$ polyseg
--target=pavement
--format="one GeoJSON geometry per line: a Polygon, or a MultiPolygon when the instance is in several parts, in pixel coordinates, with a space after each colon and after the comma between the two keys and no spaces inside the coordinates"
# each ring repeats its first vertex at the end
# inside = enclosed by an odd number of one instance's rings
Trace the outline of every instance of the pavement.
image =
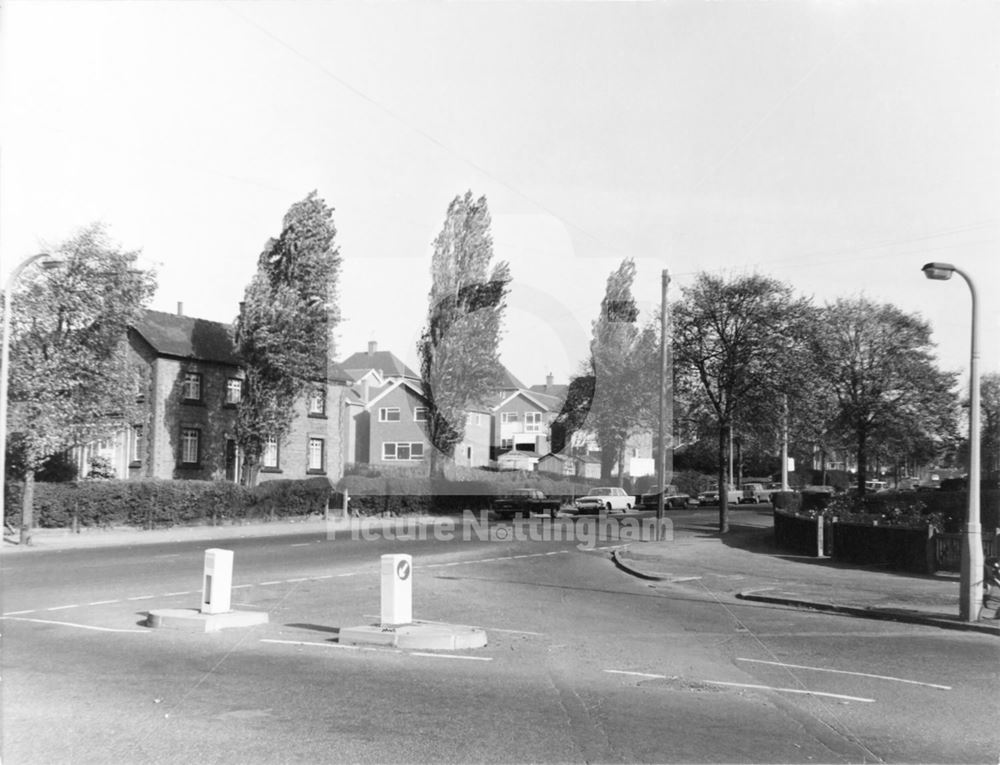
{"type": "Polygon", "coordinates": [[[946,629],[978,632],[1000,636],[1000,619],[995,618],[997,601],[991,600],[991,609],[984,609],[978,621],[966,622],[959,619],[959,573],[939,572],[933,575],[912,574],[787,553],[774,546],[769,510],[731,512],[730,533],[718,536],[716,524],[677,530],[670,541],[632,542],[612,552],[616,565],[635,576],[673,586],[712,592],[712,596],[837,613],[853,617],[920,624],[946,629]]]}
{"type": "MultiPolygon", "coordinates": [[[[1000,636],[1000,622],[995,609],[985,610],[977,622],[963,622],[959,617],[959,574],[941,571],[933,575],[911,574],[786,553],[774,547],[770,508],[732,511],[729,533],[720,537],[714,525],[695,520],[684,526],[676,523],[668,541],[635,541],[611,546],[611,556],[618,567],[632,575],[667,586],[694,589],[720,599],[741,600],[838,613],[846,616],[920,624],[946,629],[971,631],[1000,636]]],[[[30,549],[15,544],[16,537],[4,539],[2,554],[30,554],[35,551],[146,544],[289,535],[348,529],[360,519],[343,519],[339,513],[326,520],[318,516],[257,523],[142,530],[132,528],[82,529],[78,534],[64,529],[35,529],[30,549]]],[[[441,519],[424,516],[406,520],[432,525],[441,519]]],[[[386,524],[398,523],[399,519],[383,519],[386,524]]],[[[379,523],[366,518],[365,524],[379,523]]]]}

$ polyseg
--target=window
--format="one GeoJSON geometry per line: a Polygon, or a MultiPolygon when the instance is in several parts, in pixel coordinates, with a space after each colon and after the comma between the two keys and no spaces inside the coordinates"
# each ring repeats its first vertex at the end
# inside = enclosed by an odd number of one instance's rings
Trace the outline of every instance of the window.
{"type": "Polygon", "coordinates": [[[279,466],[279,448],[277,438],[273,436],[269,436],[264,441],[261,459],[261,465],[263,469],[277,470],[279,466]]]}
{"type": "Polygon", "coordinates": [[[501,414],[501,423],[511,423],[519,421],[518,412],[505,412],[501,414]]]}
{"type": "Polygon", "coordinates": [[[318,385],[311,389],[308,404],[308,412],[310,416],[325,416],[326,396],[326,392],[325,387],[318,385]]]}
{"type": "Polygon", "coordinates": [[[513,438],[501,438],[501,450],[507,450],[513,448],[513,438]]]}
{"type": "Polygon", "coordinates": [[[185,401],[201,401],[202,374],[194,372],[185,372],[182,383],[182,399],[185,401]]]}
{"type": "Polygon", "coordinates": [[[428,421],[429,417],[429,412],[428,407],[422,406],[418,406],[414,408],[414,421],[423,422],[428,421]]]}
{"type": "Polygon", "coordinates": [[[227,379],[225,398],[225,405],[230,406],[238,405],[241,401],[243,384],[242,379],[231,377],[227,379]]]}
{"type": "Polygon", "coordinates": [[[141,465],[143,448],[143,425],[137,424],[132,426],[129,448],[129,456],[130,464],[135,465],[141,465]]]}
{"type": "Polygon", "coordinates": [[[397,407],[383,407],[379,409],[379,422],[395,422],[400,420],[400,409],[397,407]]]}
{"type": "Polygon", "coordinates": [[[382,459],[385,461],[412,461],[423,459],[424,444],[422,442],[383,442],[382,447],[382,459]]]}
{"type": "Polygon", "coordinates": [[[200,462],[200,431],[195,428],[182,428],[181,433],[181,463],[184,465],[198,465],[200,462]]]}
{"type": "Polygon", "coordinates": [[[311,472],[324,472],[324,440],[321,438],[309,438],[308,447],[308,470],[311,472]]]}
{"type": "Polygon", "coordinates": [[[524,420],[525,422],[525,432],[541,432],[541,412],[525,412],[524,420]]]}

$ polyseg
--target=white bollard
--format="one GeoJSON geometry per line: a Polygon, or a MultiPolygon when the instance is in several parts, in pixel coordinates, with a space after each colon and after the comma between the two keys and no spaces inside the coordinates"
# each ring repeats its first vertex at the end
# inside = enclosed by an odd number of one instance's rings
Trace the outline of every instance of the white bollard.
{"type": "Polygon", "coordinates": [[[231,610],[231,595],[233,560],[233,551],[217,548],[210,548],[205,551],[204,565],[203,592],[201,608],[201,614],[215,614],[226,613],[231,610]]]}
{"type": "Polygon", "coordinates": [[[388,554],[381,556],[381,626],[388,626],[408,624],[412,623],[412,556],[405,554],[388,554]]]}

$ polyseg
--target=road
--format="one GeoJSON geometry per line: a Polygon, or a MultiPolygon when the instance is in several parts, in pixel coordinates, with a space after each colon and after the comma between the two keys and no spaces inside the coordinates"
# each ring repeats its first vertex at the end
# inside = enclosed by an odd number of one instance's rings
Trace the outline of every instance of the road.
{"type": "MultiPolygon", "coordinates": [[[[4,762],[16,763],[528,762],[993,762],[998,756],[996,639],[988,636],[843,617],[735,601],[706,578],[665,584],[639,581],[614,567],[606,549],[580,549],[575,541],[389,539],[352,540],[313,533],[300,536],[35,553],[4,558],[4,762]],[[414,618],[482,626],[490,637],[487,648],[454,654],[347,648],[335,642],[339,628],[378,621],[378,557],[388,551],[414,555],[414,618]],[[204,635],[141,627],[148,608],[197,607],[204,547],[235,549],[234,606],[268,611],[269,625],[204,635]]],[[[703,524],[715,517],[712,509],[670,514],[678,526],[703,524]]]]}

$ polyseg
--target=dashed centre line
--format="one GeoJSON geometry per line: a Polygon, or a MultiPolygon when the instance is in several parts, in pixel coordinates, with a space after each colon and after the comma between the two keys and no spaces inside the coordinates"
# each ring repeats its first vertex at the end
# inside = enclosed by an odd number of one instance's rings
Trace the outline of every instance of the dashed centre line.
{"type": "MultiPolygon", "coordinates": [[[[710,685],[758,690],[815,696],[867,703],[874,703],[875,699],[803,689],[775,687],[763,685],[707,680],[691,680],[688,682],[710,685]]],[[[669,678],[667,675],[618,670],[604,669],[604,673],[632,676],[636,676],[653,679],[680,679],[678,678],[669,678]]]]}

